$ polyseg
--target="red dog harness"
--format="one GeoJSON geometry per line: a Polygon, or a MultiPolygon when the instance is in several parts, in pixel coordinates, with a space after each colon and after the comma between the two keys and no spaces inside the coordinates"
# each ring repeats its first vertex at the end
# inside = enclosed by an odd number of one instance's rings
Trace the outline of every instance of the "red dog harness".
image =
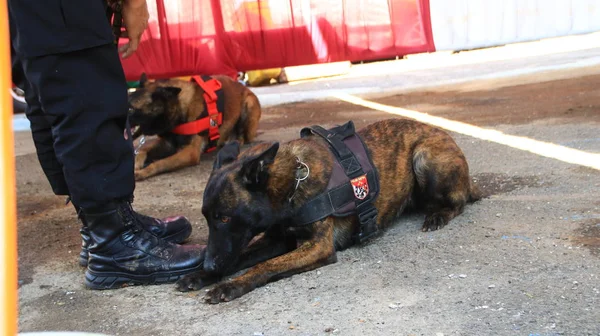
{"type": "MultiPolygon", "coordinates": [[[[204,92],[203,97],[204,97],[205,107],[208,113],[206,117],[179,125],[170,132],[181,135],[195,135],[208,130],[210,142],[215,142],[220,138],[219,127],[223,121],[223,112],[224,104],[219,94],[222,87],[220,82],[213,78],[206,76],[193,76],[192,79],[194,81],[201,87],[204,92]]],[[[215,149],[215,146],[212,146],[206,151],[209,152],[215,149]]]]}

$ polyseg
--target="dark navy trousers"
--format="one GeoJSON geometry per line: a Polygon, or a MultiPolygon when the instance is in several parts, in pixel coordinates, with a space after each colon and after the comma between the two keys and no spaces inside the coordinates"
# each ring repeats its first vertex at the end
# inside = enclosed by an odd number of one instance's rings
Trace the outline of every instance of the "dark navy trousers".
{"type": "MultiPolygon", "coordinates": [[[[13,61],[13,74],[18,76],[24,74],[24,78],[12,79],[25,90],[28,106],[26,114],[31,124],[31,130],[40,164],[55,194],[60,195],[69,195],[75,205],[85,208],[96,208],[115,200],[132,197],[135,187],[134,172],[134,157],[131,136],[124,138],[124,131],[127,127],[127,85],[117,49],[110,36],[104,34],[110,27],[97,0],[87,0],[81,3],[81,16],[75,15],[75,10],[80,3],[70,1],[67,8],[65,0],[42,2],[43,6],[61,6],[63,15],[54,19],[60,21],[60,27],[74,28],[87,24],[82,18],[95,17],[87,22],[98,27],[87,41],[84,34],[76,47],[73,43],[57,52],[50,46],[61,46],[66,35],[57,29],[54,36],[64,38],[56,43],[47,40],[41,41],[39,51],[31,39],[47,37],[49,32],[38,35],[32,29],[43,23],[27,24],[35,17],[13,1],[9,2],[11,13],[11,37],[16,46],[13,61]],[[94,5],[94,15],[90,15],[90,6],[94,5]],[[22,72],[18,71],[20,62],[22,72]]],[[[85,34],[86,30],[66,29],[70,32],[85,34]]]]}
{"type": "Polygon", "coordinates": [[[116,199],[130,197],[134,190],[134,158],[131,137],[124,138],[127,121],[127,87],[115,44],[108,44],[92,48],[60,54],[23,59],[23,67],[29,86],[26,91],[29,106],[27,114],[31,123],[39,159],[53,189],[56,194],[63,195],[68,194],[76,205],[84,208],[100,206],[116,199]]]}

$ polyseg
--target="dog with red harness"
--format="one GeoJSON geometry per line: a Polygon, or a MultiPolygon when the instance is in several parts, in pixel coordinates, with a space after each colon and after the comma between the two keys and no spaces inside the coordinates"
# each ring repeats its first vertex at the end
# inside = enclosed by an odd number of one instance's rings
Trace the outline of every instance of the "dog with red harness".
{"type": "Polygon", "coordinates": [[[254,93],[242,84],[227,76],[193,76],[189,81],[178,79],[155,80],[150,82],[144,73],[140,80],[139,88],[129,95],[129,122],[131,127],[136,129],[133,135],[134,139],[143,136],[140,140],[140,148],[136,148],[135,173],[136,180],[143,180],[156,175],[199,164],[201,154],[220,149],[227,141],[236,140],[242,143],[251,143],[256,136],[258,125],[261,115],[261,107],[258,99],[254,93]],[[146,136],[156,136],[156,141],[144,144],[146,136]]]}

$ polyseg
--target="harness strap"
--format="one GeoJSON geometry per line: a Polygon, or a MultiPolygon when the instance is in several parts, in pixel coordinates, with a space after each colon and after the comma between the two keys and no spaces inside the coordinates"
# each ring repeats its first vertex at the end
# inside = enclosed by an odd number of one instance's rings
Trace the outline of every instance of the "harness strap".
{"type": "MultiPolygon", "coordinates": [[[[323,219],[333,214],[338,217],[348,216],[355,212],[354,210],[338,213],[339,211],[344,209],[349,204],[356,201],[355,200],[352,184],[345,183],[341,185],[317,196],[306,203],[302,208],[302,215],[293,217],[294,226],[305,226],[323,219]]],[[[365,210],[363,211],[358,211],[359,217],[361,212],[372,213],[372,211],[368,205],[372,205],[372,202],[366,201],[357,206],[357,210],[365,210]]],[[[375,179],[375,171],[370,171],[367,175],[367,179],[371,181],[375,179]]],[[[376,209],[373,205],[372,209],[375,210],[376,217],[376,209]]]]}
{"type": "Polygon", "coordinates": [[[192,79],[194,81],[201,87],[204,92],[203,96],[207,111],[208,116],[197,120],[179,125],[172,130],[173,133],[183,135],[195,135],[207,130],[209,134],[209,138],[211,142],[218,140],[220,138],[219,127],[223,121],[223,115],[219,112],[217,91],[222,88],[221,83],[216,79],[205,76],[193,76],[192,79]]]}
{"type": "Polygon", "coordinates": [[[358,160],[352,151],[345,145],[343,140],[355,134],[354,126],[352,122],[347,123],[347,124],[335,127],[329,130],[327,130],[320,126],[313,126],[308,128],[304,128],[301,132],[301,137],[306,137],[310,132],[318,135],[327,141],[334,154],[344,169],[347,176],[351,179],[355,178],[364,174],[363,170],[358,160]]]}
{"type": "MultiPolygon", "coordinates": [[[[326,140],[340,167],[349,180],[319,195],[305,204],[293,219],[293,226],[302,226],[310,224],[332,215],[338,217],[346,216],[356,213],[358,218],[359,226],[353,237],[355,243],[361,243],[378,233],[377,222],[378,211],[373,204],[378,194],[379,186],[376,169],[370,158],[366,158],[371,168],[366,175],[360,161],[344,141],[351,137],[356,137],[366,152],[366,147],[359,135],[355,133],[354,125],[351,121],[343,125],[327,130],[319,126],[308,127],[301,130],[301,137],[306,137],[313,133],[326,140]],[[353,182],[362,179],[369,187],[368,196],[361,200],[355,197],[353,182]]],[[[337,168],[334,161],[333,175],[337,168]]]]}

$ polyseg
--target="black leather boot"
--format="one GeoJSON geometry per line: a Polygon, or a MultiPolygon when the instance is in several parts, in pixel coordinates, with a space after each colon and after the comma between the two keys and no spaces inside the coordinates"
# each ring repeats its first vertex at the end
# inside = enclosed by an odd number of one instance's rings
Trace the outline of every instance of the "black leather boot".
{"type": "MultiPolygon", "coordinates": [[[[142,228],[156,236],[170,242],[178,244],[184,242],[191,235],[192,229],[191,223],[183,216],[170,217],[162,219],[153,218],[136,212],[132,209],[131,209],[142,228]]],[[[87,267],[88,261],[88,249],[90,238],[89,231],[84,216],[81,215],[79,207],[74,205],[82,225],[80,232],[82,239],[82,244],[79,256],[79,264],[83,267],[87,267]]]]}
{"type": "Polygon", "coordinates": [[[143,285],[169,283],[173,283],[184,275],[201,270],[204,257],[204,248],[198,245],[183,246],[168,242],[143,229],[136,218],[129,202],[120,202],[95,209],[83,209],[82,213],[88,228],[90,237],[88,267],[85,276],[85,283],[88,288],[95,289],[112,289],[130,285],[143,285]]]}

